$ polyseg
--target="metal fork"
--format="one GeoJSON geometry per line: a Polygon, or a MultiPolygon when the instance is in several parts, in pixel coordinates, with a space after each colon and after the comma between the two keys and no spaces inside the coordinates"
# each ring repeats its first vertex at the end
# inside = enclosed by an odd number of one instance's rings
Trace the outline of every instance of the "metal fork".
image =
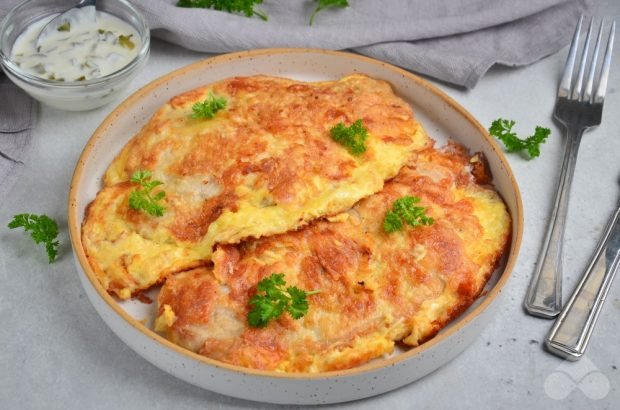
{"type": "Polygon", "coordinates": [[[550,222],[525,301],[525,308],[530,314],[546,318],[553,318],[558,315],[562,307],[562,251],[564,230],[569,200],[569,195],[579,147],[584,131],[601,123],[603,106],[611,62],[615,28],[615,21],[612,22],[605,53],[598,77],[597,76],[597,63],[604,24],[601,22],[593,52],[589,55],[589,48],[593,25],[591,20],[585,39],[577,73],[573,75],[583,19],[583,15],[578,22],[558,89],[554,115],[556,119],[565,125],[567,131],[561,172],[550,222]],[[589,67],[584,89],[584,78],[587,65],[589,67]]]}

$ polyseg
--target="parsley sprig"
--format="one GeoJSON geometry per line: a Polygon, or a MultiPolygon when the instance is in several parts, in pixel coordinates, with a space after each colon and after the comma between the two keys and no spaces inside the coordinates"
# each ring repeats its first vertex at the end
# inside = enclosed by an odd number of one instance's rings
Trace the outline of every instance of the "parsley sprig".
{"type": "Polygon", "coordinates": [[[256,15],[263,20],[268,21],[268,15],[263,11],[255,7],[256,4],[261,4],[264,0],[180,0],[176,3],[178,7],[195,8],[209,8],[221,11],[225,11],[231,13],[239,13],[244,14],[247,18],[256,15]]]}
{"type": "Polygon", "coordinates": [[[363,126],[361,118],[348,127],[343,122],[339,123],[330,130],[331,138],[347,148],[352,155],[360,155],[366,151],[366,147],[365,142],[368,137],[367,129],[363,126]]]}
{"type": "Polygon", "coordinates": [[[25,214],[19,214],[14,216],[12,221],[8,224],[8,228],[13,229],[23,227],[26,232],[30,232],[30,235],[36,244],[44,243],[48,258],[48,262],[51,263],[56,259],[58,251],[59,241],[56,240],[59,232],[57,222],[46,215],[25,214]]]}
{"type": "Polygon", "coordinates": [[[142,210],[152,216],[163,216],[165,209],[159,202],[165,197],[165,191],[160,191],[153,195],[152,194],[153,189],[158,186],[163,184],[162,182],[157,180],[151,181],[152,175],[150,171],[137,170],[131,177],[131,182],[140,184],[142,188],[131,192],[129,199],[129,206],[135,210],[142,210]]]}
{"type": "Polygon", "coordinates": [[[208,97],[205,101],[196,103],[192,107],[193,113],[192,118],[196,119],[200,119],[204,118],[211,119],[216,115],[216,113],[222,109],[226,108],[227,104],[227,100],[223,97],[215,95],[211,90],[208,97]]]}
{"type": "Polygon", "coordinates": [[[512,129],[516,121],[503,119],[499,118],[493,122],[489,129],[489,133],[504,143],[507,151],[510,152],[520,151],[526,149],[528,152],[530,159],[540,156],[540,145],[543,144],[551,132],[550,129],[537,126],[535,129],[534,135],[530,136],[525,139],[520,139],[512,129]]]}
{"type": "Polygon", "coordinates": [[[392,209],[387,211],[385,216],[383,225],[385,232],[390,233],[401,230],[403,228],[403,224],[405,223],[413,227],[424,225],[432,225],[434,222],[434,218],[426,216],[426,208],[413,205],[416,203],[420,202],[420,198],[411,196],[405,196],[397,200],[396,199],[392,205],[392,209]]]}
{"type": "Polygon", "coordinates": [[[286,282],[283,274],[273,274],[268,277],[262,279],[257,285],[257,293],[250,299],[249,304],[252,308],[247,315],[248,324],[253,327],[264,328],[272,319],[277,319],[286,311],[295,319],[299,319],[307,313],[309,306],[307,297],[320,292],[318,290],[312,291],[305,291],[293,286],[286,287],[286,282]]]}
{"type": "Polygon", "coordinates": [[[318,4],[316,8],[313,12],[310,18],[309,25],[312,26],[316,14],[325,9],[337,7],[340,8],[345,8],[349,6],[348,0],[317,0],[318,4]]]}

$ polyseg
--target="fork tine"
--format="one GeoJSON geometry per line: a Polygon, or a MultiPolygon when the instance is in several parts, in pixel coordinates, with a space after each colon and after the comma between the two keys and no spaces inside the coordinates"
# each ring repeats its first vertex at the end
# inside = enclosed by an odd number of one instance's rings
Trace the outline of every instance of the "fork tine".
{"type": "Polygon", "coordinates": [[[609,73],[611,64],[611,60],[613,47],[615,34],[615,21],[612,21],[612,23],[608,41],[601,71],[601,74],[594,99],[594,103],[602,103],[604,99],[606,91],[609,73]]]}
{"type": "Polygon", "coordinates": [[[589,46],[590,40],[593,24],[593,19],[591,18],[584,43],[579,66],[579,69],[574,86],[572,88],[571,99],[575,100],[580,99],[582,92],[584,72],[588,56],[589,46]]]}
{"type": "Polygon", "coordinates": [[[596,42],[592,57],[592,61],[589,72],[587,80],[586,87],[584,91],[583,101],[591,102],[594,83],[594,77],[596,72],[598,57],[602,35],[603,29],[603,22],[601,21],[600,27],[598,33],[596,42]]]}
{"type": "Polygon", "coordinates": [[[558,97],[567,97],[570,95],[571,85],[573,74],[573,70],[575,62],[576,54],[578,47],[580,34],[583,18],[583,16],[580,16],[571,44],[568,57],[566,62],[558,90],[558,97]]]}

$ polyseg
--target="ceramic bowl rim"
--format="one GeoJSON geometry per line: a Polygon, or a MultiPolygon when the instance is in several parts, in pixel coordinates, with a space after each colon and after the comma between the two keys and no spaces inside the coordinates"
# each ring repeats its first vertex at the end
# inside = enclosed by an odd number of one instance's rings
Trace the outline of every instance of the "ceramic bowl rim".
{"type": "Polygon", "coordinates": [[[307,48],[274,48],[244,51],[220,55],[196,62],[176,70],[156,79],[135,92],[113,110],[96,129],[85,146],[78,161],[71,180],[68,201],[68,218],[69,230],[72,247],[83,273],[99,295],[111,309],[142,334],[188,359],[194,360],[206,365],[227,370],[245,375],[302,380],[316,380],[359,375],[397,364],[419,355],[444,341],[464,327],[486,309],[502,291],[510,277],[517,258],[522,239],[523,229],[523,208],[520,191],[516,179],[502,150],[478,121],[454,100],[442,91],[416,75],[395,66],[375,59],[347,52],[307,48]],[[283,55],[293,53],[316,53],[360,60],[364,62],[381,66],[416,83],[439,97],[453,109],[457,111],[480,132],[499,159],[509,178],[512,189],[515,195],[515,208],[512,217],[516,230],[509,247],[509,254],[504,268],[496,284],[484,295],[484,299],[454,325],[446,329],[428,341],[403,353],[387,359],[372,362],[350,369],[317,373],[289,373],[252,369],[225,363],[200,355],[175,344],[161,336],[128,314],[100,284],[86,257],[81,241],[80,222],[82,218],[78,213],[77,199],[80,182],[84,177],[83,170],[95,146],[106,130],[124,110],[139,102],[139,100],[172,79],[203,67],[227,63],[233,60],[248,59],[259,56],[283,55]]]}

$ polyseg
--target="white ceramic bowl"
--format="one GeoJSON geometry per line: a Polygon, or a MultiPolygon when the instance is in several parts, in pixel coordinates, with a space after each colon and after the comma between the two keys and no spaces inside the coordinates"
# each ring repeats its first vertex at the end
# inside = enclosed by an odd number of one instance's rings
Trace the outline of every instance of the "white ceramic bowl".
{"type": "Polygon", "coordinates": [[[113,15],[130,24],[139,34],[142,44],[137,56],[121,69],[105,76],[84,81],[59,82],[38,77],[21,70],[19,66],[11,60],[11,50],[16,39],[30,24],[47,16],[65,11],[72,5],[64,0],[27,0],[13,8],[0,23],[0,61],[5,72],[12,81],[34,98],[50,106],[69,111],[82,111],[96,108],[115,100],[142,68],[148,59],[150,43],[150,33],[145,19],[140,12],[136,9],[126,0],[98,0],[97,9],[113,15]]]}
{"type": "Polygon", "coordinates": [[[97,311],[116,334],[140,355],[160,368],[186,381],[209,390],[243,399],[292,404],[313,404],[349,401],[379,394],[399,387],[426,375],[451,360],[472,343],[498,309],[498,298],[510,275],[521,241],[523,220],[521,199],[515,179],[501,150],[477,121],[454,101],[433,86],[408,72],[379,61],[348,53],[305,49],[276,49],[242,52],[220,56],[196,63],[171,73],[151,83],[134,94],[112,112],[95,132],[86,146],[76,167],[69,194],[69,227],[78,271],[87,294],[97,311]],[[155,303],[148,305],[135,301],[118,302],[101,287],[87,261],[81,244],[80,228],[85,208],[101,187],[101,178],[106,168],[120,150],[162,104],[179,93],[232,76],[262,74],[274,75],[309,81],[339,78],[353,72],[364,73],[390,82],[397,93],[411,104],[417,117],[432,137],[441,141],[450,136],[473,151],[483,151],[488,158],[496,187],[506,201],[513,220],[511,247],[501,265],[491,278],[484,294],[474,305],[431,340],[418,347],[397,353],[388,358],[379,359],[357,368],[320,374],[290,374],[252,370],[222,363],[190,352],[164,339],[150,329],[156,308],[155,303]]]}

